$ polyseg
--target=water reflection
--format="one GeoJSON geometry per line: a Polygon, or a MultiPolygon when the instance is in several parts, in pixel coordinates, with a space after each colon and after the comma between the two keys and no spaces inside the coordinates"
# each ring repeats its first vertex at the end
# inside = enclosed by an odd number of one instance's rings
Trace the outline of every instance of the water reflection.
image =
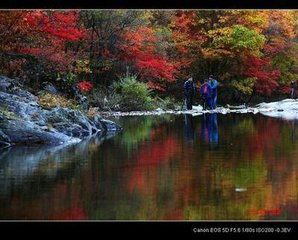
{"type": "Polygon", "coordinates": [[[90,139],[87,139],[77,144],[66,146],[34,146],[30,147],[26,146],[16,146],[0,152],[0,192],[1,196],[8,196],[15,189],[22,189],[22,192],[26,194],[31,194],[35,195],[37,192],[34,185],[38,182],[42,189],[46,190],[50,186],[62,175],[67,175],[68,177],[74,174],[74,171],[84,165],[90,157],[90,152],[95,146],[96,148],[105,140],[99,135],[90,139]]]}
{"type": "Polygon", "coordinates": [[[210,114],[204,114],[203,116],[203,120],[201,126],[201,130],[200,132],[202,140],[206,143],[208,143],[212,145],[218,145],[218,130],[217,115],[216,113],[212,113],[210,114]]]}
{"type": "Polygon", "coordinates": [[[193,118],[195,118],[190,114],[186,114],[184,115],[185,131],[185,138],[187,142],[192,142],[193,144],[195,137],[195,131],[194,122],[193,118]]]}
{"type": "Polygon", "coordinates": [[[136,117],[119,118],[118,123],[124,127],[124,131],[115,137],[102,142],[95,139],[91,139],[67,148],[55,149],[15,148],[0,153],[0,219],[103,219],[107,220],[122,219],[128,220],[189,219],[197,220],[298,219],[298,143],[291,137],[296,133],[295,124],[259,115],[241,115],[233,114],[225,115],[207,114],[203,116],[182,116],[136,117]],[[216,151],[210,151],[210,145],[216,145],[216,151]],[[201,138],[195,137],[200,134],[201,138]]]}

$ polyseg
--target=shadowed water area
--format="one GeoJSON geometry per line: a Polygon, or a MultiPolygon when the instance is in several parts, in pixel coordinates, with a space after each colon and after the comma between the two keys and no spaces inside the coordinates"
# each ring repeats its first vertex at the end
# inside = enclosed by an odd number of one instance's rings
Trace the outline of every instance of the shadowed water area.
{"type": "Polygon", "coordinates": [[[92,138],[71,146],[61,147],[18,146],[0,151],[0,219],[46,219],[55,220],[84,219],[121,220],[229,220],[298,219],[298,131],[297,120],[283,120],[255,114],[232,114],[222,115],[214,113],[197,116],[186,115],[136,116],[110,119],[124,127],[124,131],[109,139],[92,138]]]}

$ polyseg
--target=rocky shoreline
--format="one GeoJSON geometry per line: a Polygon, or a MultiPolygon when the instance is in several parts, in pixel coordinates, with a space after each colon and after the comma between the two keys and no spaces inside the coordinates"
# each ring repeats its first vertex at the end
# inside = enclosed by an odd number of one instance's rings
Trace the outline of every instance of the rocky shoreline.
{"type": "Polygon", "coordinates": [[[298,99],[286,99],[278,102],[262,103],[258,104],[254,107],[248,107],[244,105],[236,106],[232,106],[228,105],[225,107],[219,107],[215,110],[203,110],[202,106],[198,105],[199,106],[193,106],[193,110],[186,110],[182,111],[157,109],[153,111],[142,111],[120,112],[99,112],[100,115],[106,117],[111,117],[140,116],[160,115],[165,114],[172,114],[177,115],[186,114],[190,114],[193,116],[201,115],[207,113],[214,113],[223,114],[236,113],[240,114],[251,113],[255,114],[259,113],[267,116],[280,118],[289,120],[298,119],[298,99]]]}
{"type": "Polygon", "coordinates": [[[21,82],[15,79],[11,79],[0,75],[0,147],[8,147],[19,144],[36,144],[57,145],[74,143],[79,142],[83,139],[97,134],[101,131],[101,135],[114,133],[123,130],[120,126],[111,121],[103,119],[100,115],[95,115],[92,120],[85,116],[82,112],[66,108],[56,107],[50,110],[42,108],[38,103],[38,98],[34,95],[25,89],[21,82]]]}
{"type": "Polygon", "coordinates": [[[194,116],[201,115],[205,113],[217,113],[221,114],[236,113],[244,114],[245,113],[262,114],[271,117],[276,117],[289,120],[298,119],[298,103],[297,99],[287,99],[277,102],[265,103],[261,103],[253,107],[241,106],[233,106],[219,107],[215,110],[210,110],[204,111],[200,105],[194,106],[192,110],[184,111],[156,109],[155,111],[108,112],[102,112],[97,109],[92,110],[97,113],[91,120],[82,113],[83,112],[66,108],[56,107],[50,110],[42,108],[38,103],[38,98],[23,87],[21,81],[0,76],[0,147],[3,148],[19,144],[35,144],[58,145],[76,143],[86,138],[100,133],[100,136],[109,135],[113,135],[123,129],[113,122],[105,119],[102,117],[114,117],[137,116],[172,114],[178,115],[183,114],[190,114],[194,116]]]}

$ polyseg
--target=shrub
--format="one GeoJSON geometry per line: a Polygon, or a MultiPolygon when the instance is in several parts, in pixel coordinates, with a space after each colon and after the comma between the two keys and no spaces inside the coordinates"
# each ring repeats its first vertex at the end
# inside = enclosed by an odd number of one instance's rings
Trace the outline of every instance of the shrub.
{"type": "Polygon", "coordinates": [[[180,110],[180,108],[178,108],[182,105],[181,103],[177,103],[174,98],[168,97],[167,97],[163,99],[159,97],[155,97],[157,98],[155,99],[157,107],[160,108],[167,110],[180,110]]]}
{"type": "Polygon", "coordinates": [[[233,86],[240,91],[246,95],[248,95],[252,94],[253,90],[253,87],[256,82],[256,78],[245,78],[247,79],[239,80],[240,81],[233,80],[231,85],[233,86]]]}
{"type": "Polygon", "coordinates": [[[122,78],[121,78],[119,82],[114,82],[111,87],[116,90],[116,93],[121,94],[121,100],[119,104],[121,109],[130,111],[133,110],[152,110],[156,107],[154,99],[152,97],[152,89],[150,89],[146,83],[141,82],[137,81],[137,77],[133,75],[122,78]]]}
{"type": "Polygon", "coordinates": [[[83,91],[86,92],[88,92],[93,88],[93,84],[91,82],[87,81],[83,81],[83,82],[78,83],[78,87],[83,91]]]}
{"type": "Polygon", "coordinates": [[[110,111],[111,110],[119,110],[119,105],[121,101],[122,103],[122,96],[115,91],[115,90],[107,88],[108,87],[99,86],[95,88],[94,88],[88,96],[89,103],[91,106],[99,108],[101,110],[106,110],[110,111]]]}

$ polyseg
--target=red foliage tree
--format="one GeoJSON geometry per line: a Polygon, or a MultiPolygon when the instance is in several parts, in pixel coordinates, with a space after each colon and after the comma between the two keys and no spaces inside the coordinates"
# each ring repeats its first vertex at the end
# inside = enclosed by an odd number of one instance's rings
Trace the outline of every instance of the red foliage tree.
{"type": "Polygon", "coordinates": [[[19,20],[25,18],[26,12],[24,11],[0,11],[0,70],[1,74],[11,77],[16,77],[14,76],[23,77],[24,72],[23,67],[26,62],[25,58],[20,57],[16,56],[19,51],[21,41],[28,36],[29,32],[28,24],[25,24],[19,20]]]}
{"type": "Polygon", "coordinates": [[[50,65],[50,67],[62,72],[67,71],[79,55],[80,51],[71,47],[68,43],[74,43],[86,38],[87,36],[83,27],[79,25],[78,21],[79,19],[79,13],[76,11],[28,11],[22,20],[26,24],[27,24],[31,34],[27,36],[20,51],[27,54],[34,55],[50,65]]]}
{"type": "Polygon", "coordinates": [[[132,66],[135,71],[139,74],[141,80],[148,82],[150,87],[160,90],[164,90],[163,85],[164,82],[171,82],[175,80],[175,75],[177,72],[175,65],[166,55],[157,52],[156,46],[157,42],[157,38],[155,37],[153,29],[148,27],[141,26],[137,29],[128,31],[124,34],[125,43],[118,47],[121,49],[121,59],[127,66],[132,66]]]}
{"type": "Polygon", "coordinates": [[[197,58],[197,55],[201,53],[201,46],[207,39],[200,34],[198,26],[198,19],[196,11],[177,11],[172,20],[171,26],[172,32],[172,37],[174,45],[172,46],[174,47],[173,52],[171,56],[175,61],[176,68],[180,70],[179,75],[184,78],[186,75],[182,73],[186,71],[197,58]]]}
{"type": "Polygon", "coordinates": [[[279,85],[277,81],[280,74],[279,70],[272,70],[270,69],[271,63],[269,58],[262,59],[255,56],[248,56],[245,61],[244,63],[245,75],[248,77],[252,77],[257,79],[256,83],[254,87],[256,92],[262,94],[269,96],[271,96],[272,93],[278,86],[279,85]]]}

